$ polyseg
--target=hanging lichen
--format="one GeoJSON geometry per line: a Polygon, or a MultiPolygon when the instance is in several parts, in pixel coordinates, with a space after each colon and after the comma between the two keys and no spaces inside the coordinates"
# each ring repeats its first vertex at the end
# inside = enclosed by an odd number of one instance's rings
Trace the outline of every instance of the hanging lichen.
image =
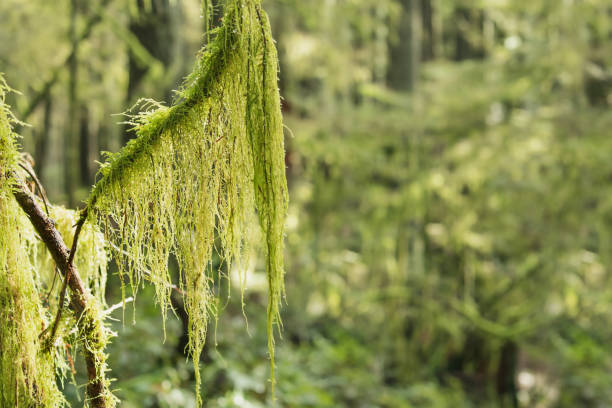
{"type": "Polygon", "coordinates": [[[6,86],[0,75],[0,232],[0,312],[0,401],[0,407],[58,407],[65,406],[66,402],[56,386],[55,348],[47,349],[43,348],[39,339],[39,333],[47,326],[49,317],[40,303],[39,282],[36,270],[32,266],[31,258],[37,244],[33,228],[13,197],[12,191],[14,182],[12,169],[16,168],[19,155],[17,151],[15,137],[11,130],[12,117],[4,102],[6,86]]]}
{"type": "Polygon", "coordinates": [[[223,25],[214,31],[214,38],[202,51],[197,65],[180,92],[178,103],[168,108],[151,101],[141,102],[144,113],[131,117],[137,136],[101,168],[101,178],[94,188],[87,205],[89,220],[95,220],[112,243],[120,275],[135,291],[143,279],[153,282],[164,317],[170,301],[171,281],[167,265],[169,253],[176,254],[180,268],[180,283],[189,317],[189,350],[194,362],[198,390],[200,381],[198,363],[209,320],[216,308],[212,254],[216,251],[227,268],[232,264],[246,265],[245,258],[251,245],[249,229],[255,212],[266,239],[266,265],[269,287],[268,318],[269,349],[273,377],[274,339],[273,326],[280,323],[278,310],[283,291],[283,227],[287,204],[282,121],[277,83],[277,58],[266,16],[257,0],[235,0],[226,2],[223,25]]]}
{"type": "MultiPolygon", "coordinates": [[[[74,263],[81,277],[102,306],[106,304],[104,296],[106,285],[108,256],[106,251],[107,243],[103,235],[95,224],[84,224],[78,240],[78,250],[75,255],[74,263]]],[[[76,211],[67,209],[62,206],[49,206],[50,216],[53,220],[67,247],[71,248],[75,231],[74,227],[79,217],[76,211]]],[[[53,285],[53,280],[57,278],[53,260],[44,244],[40,243],[38,255],[35,259],[35,268],[40,272],[42,281],[49,287],[53,285]]]]}

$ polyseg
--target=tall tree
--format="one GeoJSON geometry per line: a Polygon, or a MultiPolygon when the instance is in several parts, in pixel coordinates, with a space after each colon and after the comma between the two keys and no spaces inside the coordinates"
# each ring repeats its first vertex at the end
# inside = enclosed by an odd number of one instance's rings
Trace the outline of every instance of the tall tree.
{"type": "Polygon", "coordinates": [[[400,0],[401,9],[399,21],[397,26],[398,28],[396,35],[391,37],[390,56],[388,67],[387,81],[391,88],[399,90],[413,90],[416,85],[418,77],[421,58],[421,39],[422,35],[421,12],[421,5],[419,0],[400,0]]]}
{"type": "Polygon", "coordinates": [[[76,204],[75,193],[79,183],[78,172],[78,166],[79,120],[78,116],[79,112],[77,91],[78,75],[78,51],[79,43],[76,30],[79,6],[79,0],[71,0],[70,7],[70,15],[69,36],[73,51],[70,56],[68,63],[69,69],[68,92],[69,103],[68,122],[69,123],[68,130],[64,135],[64,144],[63,148],[64,156],[64,188],[69,206],[73,206],[76,204]]]}
{"type": "MultiPolygon", "coordinates": [[[[171,5],[169,0],[156,0],[152,1],[136,0],[136,10],[131,13],[129,28],[135,38],[153,58],[161,63],[166,68],[170,65],[173,54],[176,33],[173,29],[173,20],[171,16],[171,5]]],[[[135,53],[131,47],[128,53],[128,77],[127,100],[128,104],[133,104],[138,93],[141,84],[149,68],[135,53]]],[[[123,135],[124,144],[133,136],[126,130],[123,135]]],[[[162,96],[167,97],[167,90],[163,90],[162,96]]]]}

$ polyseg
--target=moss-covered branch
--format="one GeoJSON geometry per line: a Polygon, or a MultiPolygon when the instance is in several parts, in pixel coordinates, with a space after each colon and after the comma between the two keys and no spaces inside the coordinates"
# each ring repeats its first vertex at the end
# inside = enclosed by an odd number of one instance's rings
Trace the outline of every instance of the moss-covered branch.
{"type": "Polygon", "coordinates": [[[199,384],[198,363],[210,316],[215,316],[218,302],[214,277],[235,268],[240,272],[240,285],[244,288],[249,255],[260,240],[252,227],[257,216],[264,237],[265,263],[268,280],[268,332],[272,374],[274,378],[274,327],[280,325],[279,309],[283,292],[283,230],[288,201],[284,159],[284,140],[277,79],[278,61],[267,18],[258,0],[227,0],[222,26],[212,31],[212,39],[202,51],[195,69],[186,80],[177,102],[170,108],[149,100],[143,104],[144,112],[130,118],[137,136],[100,168],[101,179],[95,185],[87,203],[87,213],[82,216],[98,224],[113,244],[120,275],[135,291],[142,279],[153,282],[163,317],[170,303],[171,278],[166,265],[171,252],[177,257],[180,269],[179,288],[183,291],[189,320],[189,351],[194,360],[197,388],[199,384]],[[213,270],[212,253],[219,253],[221,260],[221,269],[213,270]]]}
{"type": "Polygon", "coordinates": [[[100,173],[102,177],[95,185],[88,199],[88,207],[94,207],[99,195],[103,193],[109,184],[113,182],[120,182],[123,175],[129,172],[130,168],[138,158],[148,153],[159,140],[164,131],[171,130],[187,116],[194,107],[209,97],[214,85],[225,70],[233,51],[235,51],[238,32],[233,24],[237,23],[233,15],[228,15],[224,20],[228,22],[218,29],[215,42],[202,51],[199,65],[186,81],[185,89],[181,93],[181,101],[169,108],[157,110],[145,120],[141,119],[133,125],[137,128],[138,137],[129,141],[118,154],[110,156],[109,160],[102,167],[100,173]],[[189,83],[190,79],[196,82],[189,83]]]}
{"type": "Polygon", "coordinates": [[[54,221],[47,216],[40,206],[35,198],[22,183],[17,183],[14,187],[13,194],[19,205],[28,216],[32,224],[49,251],[59,270],[67,281],[71,292],[70,305],[74,312],[83,341],[83,349],[89,381],[87,387],[87,394],[90,406],[94,408],[107,408],[115,406],[115,400],[108,387],[108,382],[105,377],[106,366],[105,362],[106,356],[104,350],[107,340],[102,324],[99,306],[95,298],[89,293],[72,261],[69,251],[55,225],[54,221]]]}

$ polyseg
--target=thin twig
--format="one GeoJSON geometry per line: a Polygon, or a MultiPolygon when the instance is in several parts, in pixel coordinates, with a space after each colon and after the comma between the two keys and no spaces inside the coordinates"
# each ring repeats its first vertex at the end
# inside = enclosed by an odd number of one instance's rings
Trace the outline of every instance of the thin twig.
{"type": "Polygon", "coordinates": [[[118,309],[123,306],[127,303],[134,301],[134,299],[133,297],[129,297],[125,299],[125,300],[114,305],[102,312],[102,315],[106,316],[110,314],[115,310],[118,309]]]}
{"type": "Polygon", "coordinates": [[[45,210],[48,216],[49,216],[48,200],[46,194],[46,192],[42,186],[40,181],[36,175],[30,164],[24,161],[20,161],[19,166],[25,171],[26,171],[35,183],[45,206],[45,210]]]}
{"type": "Polygon", "coordinates": [[[76,225],[76,228],[68,260],[69,264],[73,264],[73,263],[77,248],[79,235],[80,235],[82,228],[87,218],[88,210],[86,206],[81,213],[81,215],[76,225]]]}
{"type": "MultiPolygon", "coordinates": [[[[52,284],[47,294],[46,299],[48,300],[50,297],[53,290],[54,289],[58,273],[56,264],[55,266],[54,264],[54,272],[52,284]]],[[[40,237],[39,238],[40,240],[40,237]]]]}
{"type": "MultiPolygon", "coordinates": [[[[71,269],[69,269],[66,274],[62,288],[60,292],[60,300],[59,300],[57,313],[54,321],[48,343],[50,347],[55,342],[55,335],[61,319],[64,305],[68,282],[70,278],[71,269]]],[[[87,216],[87,209],[86,207],[77,223],[72,245],[68,258],[68,264],[74,267],[74,258],[76,253],[78,240],[83,225],[87,216]]]]}
{"type": "MultiPolygon", "coordinates": [[[[110,241],[108,241],[108,244],[116,251],[127,257],[131,257],[129,253],[123,250],[110,241]]],[[[172,284],[169,284],[170,289],[171,289],[183,296],[185,295],[184,291],[175,285],[171,283],[172,284]]],[[[146,269],[142,268],[141,267],[141,271],[146,275],[150,277],[152,276],[152,272],[146,269]]]]}
{"type": "Polygon", "coordinates": [[[64,282],[60,293],[60,297],[58,305],[58,308],[54,322],[48,342],[48,346],[51,347],[55,341],[55,337],[57,329],[62,316],[62,312],[64,307],[65,297],[67,290],[67,286],[70,276],[71,271],[69,269],[64,279],[64,282]]]}

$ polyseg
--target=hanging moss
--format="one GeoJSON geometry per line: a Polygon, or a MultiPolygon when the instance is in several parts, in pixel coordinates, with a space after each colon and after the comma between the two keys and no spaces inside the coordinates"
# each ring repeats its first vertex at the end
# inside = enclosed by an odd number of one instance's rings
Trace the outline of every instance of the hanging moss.
{"type": "Polygon", "coordinates": [[[274,339],[273,326],[280,324],[279,307],[283,291],[283,227],[287,205],[282,122],[277,84],[277,58],[267,18],[257,0],[233,0],[225,3],[226,12],[222,26],[214,31],[214,40],[205,47],[193,72],[186,80],[176,104],[169,108],[151,101],[141,101],[142,113],[130,118],[137,136],[117,154],[111,156],[101,170],[101,180],[95,185],[88,202],[89,216],[114,244],[120,275],[135,291],[143,279],[154,283],[163,317],[170,303],[171,281],[167,265],[169,253],[176,254],[180,268],[180,286],[184,293],[186,309],[189,316],[189,350],[194,362],[198,390],[200,380],[198,364],[209,320],[216,312],[216,292],[212,282],[217,271],[212,266],[213,251],[219,253],[224,265],[245,265],[252,245],[250,230],[255,213],[265,237],[266,266],[269,286],[268,321],[269,348],[273,377],[274,339]]]}
{"type": "Polygon", "coordinates": [[[1,73],[0,75],[0,180],[5,186],[10,181],[7,176],[11,176],[8,173],[10,169],[16,168],[18,161],[19,154],[18,154],[16,141],[11,128],[13,122],[17,122],[5,102],[6,93],[10,90],[7,85],[1,73]]]}
{"type": "MultiPolygon", "coordinates": [[[[266,267],[269,287],[268,316],[269,351],[274,379],[274,325],[280,325],[279,306],[283,292],[283,226],[287,204],[282,123],[277,85],[277,58],[267,19],[257,0],[230,0],[224,3],[226,13],[221,27],[212,31],[212,41],[208,41],[193,72],[185,81],[175,105],[168,108],[151,101],[141,101],[142,113],[130,118],[138,137],[102,166],[100,181],[95,185],[87,205],[89,222],[82,229],[74,263],[94,295],[85,294],[85,308],[76,322],[71,314],[62,318],[56,335],[50,343],[40,340],[54,317],[49,312],[65,306],[51,302],[47,308],[43,307],[40,293],[45,282],[48,288],[54,278],[54,265],[24,213],[20,211],[12,193],[19,156],[11,126],[12,117],[4,104],[4,82],[0,89],[0,230],[0,316],[7,322],[0,331],[1,361],[0,401],[3,406],[63,406],[65,402],[55,383],[55,372],[65,369],[62,346],[67,342],[80,345],[95,362],[97,376],[104,384],[105,398],[111,406],[116,402],[108,390],[104,349],[110,335],[103,325],[101,309],[106,277],[107,249],[113,249],[122,279],[135,291],[143,280],[153,282],[164,319],[170,302],[171,281],[167,265],[169,254],[174,253],[180,265],[180,285],[189,317],[189,351],[194,360],[197,388],[201,385],[198,364],[210,317],[216,317],[218,289],[214,287],[215,275],[222,273],[212,265],[213,252],[218,253],[224,267],[241,269],[241,286],[245,285],[245,269],[256,240],[252,228],[256,216],[265,238],[266,267]]],[[[77,213],[61,207],[51,207],[51,214],[65,242],[71,246],[77,213]]],[[[210,20],[210,2],[203,1],[205,19],[210,20]]]]}
{"type": "MultiPolygon", "coordinates": [[[[103,234],[95,224],[85,224],[80,233],[78,241],[78,250],[75,255],[74,263],[81,277],[91,292],[102,306],[106,305],[105,296],[108,256],[106,248],[107,244],[103,234]]],[[[50,216],[55,222],[56,228],[61,235],[67,247],[71,248],[75,231],[74,227],[79,217],[78,212],[61,206],[50,206],[50,216]]],[[[35,262],[35,267],[41,276],[41,280],[50,288],[54,280],[57,279],[53,260],[44,244],[39,241],[39,248],[35,262]]]]}
{"type": "MultiPolygon", "coordinates": [[[[38,237],[31,222],[16,200],[14,192],[19,165],[16,135],[12,132],[11,125],[14,120],[4,102],[6,87],[0,75],[0,232],[0,318],[3,323],[0,329],[0,407],[39,407],[50,408],[68,406],[56,384],[56,380],[64,381],[68,368],[66,361],[66,345],[83,348],[87,359],[93,360],[87,368],[95,370],[96,379],[102,386],[98,393],[88,393],[103,398],[107,407],[115,407],[116,400],[109,390],[109,382],[105,375],[107,370],[105,349],[110,332],[103,325],[101,308],[106,276],[106,260],[104,236],[93,226],[86,226],[81,235],[81,250],[75,259],[75,264],[84,270],[86,280],[95,296],[87,292],[72,297],[71,302],[86,305],[76,318],[73,313],[63,313],[60,320],[56,311],[68,307],[42,295],[51,287],[55,268],[45,244],[38,237]],[[59,323],[59,330],[51,329],[56,318],[59,323]],[[61,322],[69,322],[62,329],[61,322]]],[[[51,207],[51,215],[56,218],[55,225],[69,244],[72,240],[75,212],[59,207],[51,207]]],[[[96,405],[86,399],[86,406],[96,405]]]]}
{"type": "Polygon", "coordinates": [[[0,407],[43,407],[48,408],[65,406],[66,402],[56,386],[55,349],[42,349],[38,334],[47,326],[49,317],[42,306],[40,299],[39,279],[31,261],[36,245],[36,238],[28,219],[18,206],[12,194],[13,181],[11,169],[16,168],[18,158],[15,137],[11,130],[12,117],[4,102],[6,86],[0,75],[0,232],[0,312],[0,401],[0,407]]]}

